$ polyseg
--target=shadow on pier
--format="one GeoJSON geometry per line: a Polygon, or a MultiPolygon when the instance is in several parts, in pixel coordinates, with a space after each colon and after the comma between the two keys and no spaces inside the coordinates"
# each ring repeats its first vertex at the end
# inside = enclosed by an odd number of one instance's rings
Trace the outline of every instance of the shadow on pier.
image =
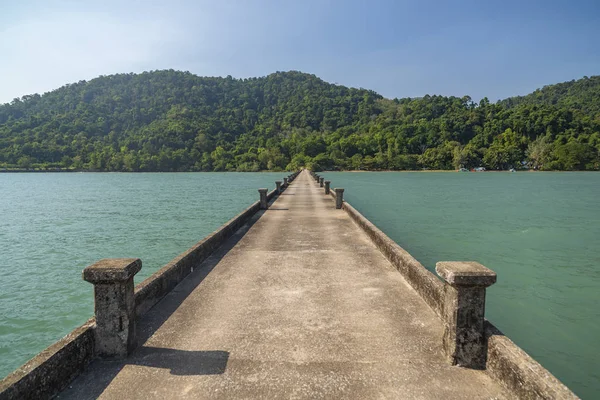
{"type": "MultiPolygon", "coordinates": [[[[79,399],[97,399],[126,365],[133,365],[152,368],[169,369],[172,375],[185,376],[219,375],[225,372],[230,353],[226,351],[189,351],[164,348],[141,346],[129,357],[125,360],[114,361],[106,360],[97,360],[90,366],[89,377],[94,378],[85,383],[85,393],[78,393],[74,396],[79,399]]],[[[68,389],[56,397],[57,399],[72,398],[73,394],[68,389]]]]}
{"type": "Polygon", "coordinates": [[[138,346],[129,357],[123,360],[96,360],[89,366],[86,374],[80,378],[84,380],[85,393],[78,392],[74,393],[68,388],[57,396],[58,399],[74,398],[81,399],[95,399],[101,396],[104,391],[125,366],[130,365],[162,369],[168,369],[172,375],[185,376],[220,375],[226,371],[230,352],[220,350],[192,351],[148,346],[144,345],[152,335],[161,327],[213,270],[230,250],[234,248],[263,214],[265,210],[260,210],[241,228],[221,246],[195,270],[191,273],[173,290],[141,318],[137,325],[138,346]]]}

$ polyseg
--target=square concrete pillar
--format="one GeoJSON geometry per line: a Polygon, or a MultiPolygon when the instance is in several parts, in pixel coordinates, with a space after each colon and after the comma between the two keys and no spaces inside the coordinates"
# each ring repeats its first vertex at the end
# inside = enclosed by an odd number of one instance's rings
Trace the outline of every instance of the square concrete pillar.
{"type": "Polygon", "coordinates": [[[344,189],[342,188],[335,188],[336,200],[336,209],[341,209],[343,204],[343,197],[344,189]]]}
{"type": "Polygon", "coordinates": [[[289,184],[289,180],[286,176],[284,179],[283,177],[283,186],[284,188],[288,186],[289,184]]]}
{"type": "Polygon", "coordinates": [[[281,193],[282,190],[281,189],[282,182],[281,181],[277,181],[275,182],[276,186],[277,193],[281,193]]]}
{"type": "Polygon", "coordinates": [[[103,259],[83,270],[83,279],[94,284],[94,299],[96,323],[96,351],[99,356],[105,358],[125,358],[136,346],[136,319],[134,289],[134,275],[141,270],[142,264],[141,259],[131,258],[118,258],[116,259],[103,259]]]}
{"type": "Polygon", "coordinates": [[[267,190],[269,189],[263,188],[259,189],[258,190],[260,197],[260,209],[262,209],[266,210],[268,207],[267,194],[267,190]]]}
{"type": "Polygon", "coordinates": [[[496,273],[477,262],[437,262],[436,267],[436,273],[445,280],[443,312],[444,325],[443,348],[451,364],[474,369],[485,369],[487,354],[487,343],[485,339],[484,326],[486,288],[496,282],[496,273]]]}
{"type": "Polygon", "coordinates": [[[330,183],[332,182],[328,181],[324,181],[325,193],[327,195],[331,194],[330,193],[330,183]]]}
{"type": "Polygon", "coordinates": [[[320,187],[324,187],[324,178],[322,177],[320,177],[319,181],[320,187]]]}

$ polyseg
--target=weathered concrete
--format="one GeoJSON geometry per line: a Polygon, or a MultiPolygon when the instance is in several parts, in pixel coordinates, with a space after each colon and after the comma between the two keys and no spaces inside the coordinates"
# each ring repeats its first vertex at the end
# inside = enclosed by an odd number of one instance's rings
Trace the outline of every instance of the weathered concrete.
{"type": "MultiPolygon", "coordinates": [[[[82,326],[76,329],[37,355],[5,378],[0,381],[0,400],[13,399],[50,399],[79,375],[96,356],[96,320],[92,318],[82,326]]],[[[141,283],[135,287],[136,316],[142,316],[172,290],[219,247],[243,226],[259,211],[259,201],[257,201],[186,251],[176,257],[141,283]]],[[[267,194],[267,200],[271,201],[278,194],[274,190],[267,194]]]]}
{"type": "MultiPolygon", "coordinates": [[[[577,399],[578,397],[548,371],[497,329],[488,320],[484,323],[487,346],[487,353],[486,372],[497,382],[519,398],[526,399],[577,399]]],[[[358,226],[363,230],[386,257],[438,316],[443,319],[445,288],[441,281],[425,268],[419,262],[349,204],[344,201],[343,208],[358,226]]],[[[330,196],[335,200],[336,194],[331,191],[330,196]]]]}
{"type": "Polygon", "coordinates": [[[436,272],[446,281],[443,312],[444,326],[443,347],[452,365],[457,365],[470,368],[484,369],[486,364],[487,350],[487,343],[484,332],[484,321],[486,288],[496,282],[496,273],[476,262],[438,262],[436,266],[436,272]]]}
{"type": "Polygon", "coordinates": [[[490,323],[485,321],[485,330],[488,351],[487,355],[486,372],[504,387],[521,399],[569,399],[574,400],[579,398],[547,370],[490,323]]]}
{"type": "Polygon", "coordinates": [[[332,182],[328,181],[324,181],[325,187],[325,194],[328,195],[330,194],[330,183],[332,182]]]}
{"type": "MultiPolygon", "coordinates": [[[[144,314],[155,305],[167,294],[172,290],[188,275],[203,262],[219,247],[245,224],[260,208],[260,203],[257,201],[228,221],[208,236],[183,253],[179,255],[135,287],[136,313],[138,317],[144,314]]],[[[267,195],[267,200],[270,200],[277,194],[273,191],[267,195]]]]}
{"type": "Polygon", "coordinates": [[[80,374],[95,357],[95,319],[90,319],[83,325],[74,330],[66,336],[37,355],[5,378],[0,381],[0,400],[43,399],[48,399],[66,387],[74,378],[80,374]]]}
{"type": "Polygon", "coordinates": [[[276,183],[276,189],[275,189],[278,194],[280,194],[282,190],[282,181],[278,181],[274,182],[276,183]]]}
{"type": "Polygon", "coordinates": [[[485,372],[449,366],[442,351],[443,323],[345,212],[335,209],[331,197],[322,195],[322,189],[304,172],[268,210],[260,212],[140,320],[137,329],[143,343],[126,361],[95,361],[59,398],[149,399],[158,398],[320,398],[492,399],[511,398],[511,394],[495,383],[485,372]]]}
{"type": "MultiPolygon", "coordinates": [[[[443,317],[443,296],[444,290],[443,283],[405,250],[401,247],[355,209],[349,203],[345,202],[342,207],[354,221],[369,237],[390,262],[402,275],[438,316],[443,317]]],[[[330,195],[335,200],[335,193],[331,191],[330,195]]]]}
{"type": "Polygon", "coordinates": [[[320,187],[323,187],[324,185],[324,178],[322,177],[319,178],[320,187]]]}
{"type": "Polygon", "coordinates": [[[258,189],[258,190],[260,197],[260,209],[265,210],[268,208],[268,204],[267,193],[268,189],[264,188],[260,188],[262,189],[258,189]]]}
{"type": "Polygon", "coordinates": [[[288,186],[289,182],[288,183],[289,179],[290,178],[286,177],[283,180],[283,186],[286,187],[288,186]]]}
{"type": "Polygon", "coordinates": [[[141,270],[142,264],[141,259],[127,258],[118,259],[103,259],[85,268],[82,274],[84,280],[94,284],[94,304],[96,324],[96,352],[100,357],[109,358],[125,358],[136,346],[136,338],[135,331],[136,319],[133,276],[141,270]]]}
{"type": "Polygon", "coordinates": [[[342,188],[335,188],[335,199],[336,209],[341,209],[343,205],[343,197],[344,189],[342,188]]]}

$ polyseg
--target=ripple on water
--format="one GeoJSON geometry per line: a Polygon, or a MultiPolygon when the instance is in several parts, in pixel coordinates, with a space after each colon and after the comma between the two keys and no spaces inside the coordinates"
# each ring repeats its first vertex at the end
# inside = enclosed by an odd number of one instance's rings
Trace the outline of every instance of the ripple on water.
{"type": "Polygon", "coordinates": [[[532,355],[583,398],[595,398],[600,391],[600,357],[600,259],[598,252],[600,243],[600,173],[475,174],[417,173],[326,173],[327,180],[346,189],[345,198],[433,272],[436,261],[446,260],[476,260],[495,270],[499,281],[487,291],[486,316],[512,339],[532,355]]]}
{"type": "Polygon", "coordinates": [[[141,257],[144,269],[136,276],[136,282],[140,282],[174,257],[190,247],[257,199],[259,187],[274,188],[274,181],[283,178],[284,173],[246,173],[116,174],[95,173],[65,174],[0,174],[0,274],[0,378],[5,375],[88,319],[93,313],[92,285],[81,280],[81,269],[99,259],[109,257],[141,257]]]}

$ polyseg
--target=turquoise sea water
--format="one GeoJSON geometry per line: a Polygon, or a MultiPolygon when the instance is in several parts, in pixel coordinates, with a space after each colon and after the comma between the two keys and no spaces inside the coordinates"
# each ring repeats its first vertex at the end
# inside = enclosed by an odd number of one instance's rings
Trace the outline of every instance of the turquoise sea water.
{"type": "Polygon", "coordinates": [[[507,335],[584,399],[600,399],[600,173],[448,173],[396,172],[360,173],[321,173],[333,186],[345,188],[344,198],[433,272],[437,261],[476,260],[497,272],[499,281],[488,290],[486,316],[507,335]]]}
{"type": "MultiPolygon", "coordinates": [[[[487,317],[512,339],[585,399],[599,398],[600,389],[600,202],[600,174],[592,173],[323,173],[334,187],[345,187],[345,198],[427,267],[433,269],[438,260],[476,260],[498,272],[498,282],[488,290],[487,317]]],[[[135,278],[139,282],[222,224],[258,198],[257,187],[274,188],[274,181],[283,178],[284,173],[188,173],[142,174],[106,173],[0,174],[0,378],[86,320],[93,312],[92,285],[81,280],[81,269],[99,259],[107,257],[141,257],[144,268],[135,278]]]]}
{"type": "Polygon", "coordinates": [[[175,173],[137,174],[115,173],[58,173],[0,174],[0,379],[36,354],[87,320],[93,313],[93,286],[81,279],[81,269],[102,258],[119,257],[140,257],[144,266],[134,279],[139,283],[177,255],[187,249],[258,199],[258,187],[273,189],[275,180],[281,180],[287,173],[175,173]]]}

